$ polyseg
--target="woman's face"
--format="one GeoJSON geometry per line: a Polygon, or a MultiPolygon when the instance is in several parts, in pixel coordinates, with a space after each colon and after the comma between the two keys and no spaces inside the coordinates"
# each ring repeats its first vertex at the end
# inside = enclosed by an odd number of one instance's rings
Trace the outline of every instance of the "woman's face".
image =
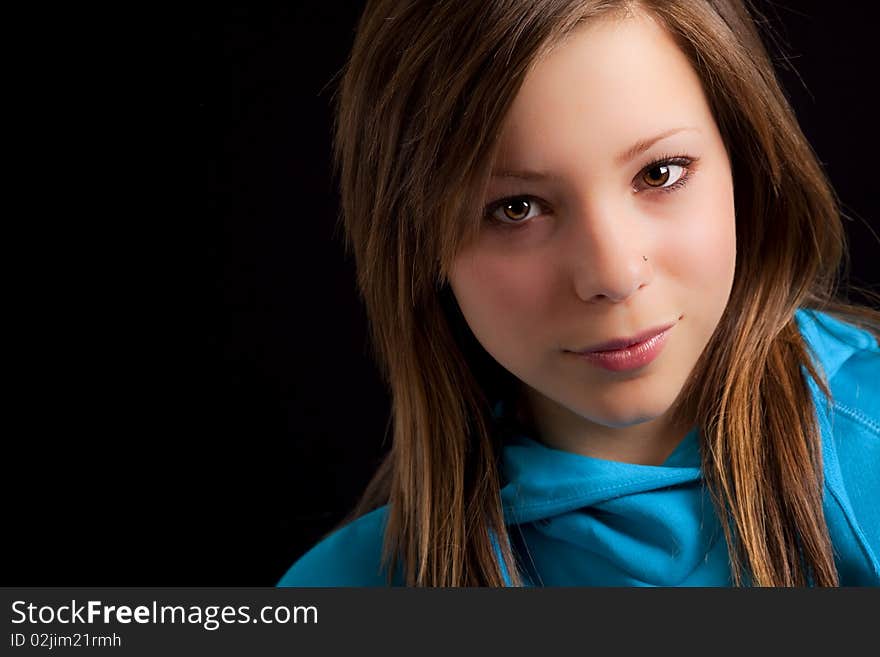
{"type": "Polygon", "coordinates": [[[450,272],[451,287],[474,336],[499,363],[523,382],[536,420],[548,432],[603,431],[653,422],[669,409],[715,329],[729,298],[735,270],[735,213],[730,162],[696,73],[668,34],[650,20],[642,17],[587,24],[535,66],[527,77],[506,118],[486,204],[508,199],[490,210],[498,222],[485,221],[479,238],[459,253],[450,272]],[[672,323],[661,354],[648,364],[623,371],[607,370],[569,353],[672,323]]]}

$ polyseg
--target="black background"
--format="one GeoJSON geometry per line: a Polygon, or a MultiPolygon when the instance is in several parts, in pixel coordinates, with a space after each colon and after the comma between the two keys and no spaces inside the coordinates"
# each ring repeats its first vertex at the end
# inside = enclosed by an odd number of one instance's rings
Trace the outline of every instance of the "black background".
{"type": "MultiPolygon", "coordinates": [[[[10,128],[18,157],[10,179],[8,275],[7,406],[4,586],[257,586],[274,584],[290,564],[351,508],[386,448],[389,395],[368,357],[365,318],[354,288],[355,272],[334,232],[337,198],[329,168],[330,103],[334,77],[345,62],[361,3],[307,2],[270,7],[209,7],[186,16],[58,15],[30,17],[13,66],[21,117],[10,128]]],[[[876,190],[875,21],[864,3],[791,2],[761,5],[791,58],[777,69],[803,127],[845,205],[854,283],[877,288],[880,221],[876,190]]]]}

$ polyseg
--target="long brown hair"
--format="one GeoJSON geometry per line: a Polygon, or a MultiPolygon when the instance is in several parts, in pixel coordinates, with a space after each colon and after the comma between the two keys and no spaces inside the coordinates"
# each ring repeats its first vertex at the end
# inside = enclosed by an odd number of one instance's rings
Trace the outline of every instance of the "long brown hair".
{"type": "MultiPolygon", "coordinates": [[[[821,445],[810,393],[800,365],[831,395],[821,372],[814,368],[793,316],[799,306],[825,310],[880,334],[880,312],[847,301],[838,293],[840,264],[848,255],[838,202],[781,89],[750,10],[738,0],[444,0],[372,0],[366,5],[336,97],[334,152],[346,248],[355,258],[358,288],[367,313],[374,356],[392,395],[393,440],[390,450],[349,520],[388,502],[383,560],[390,580],[399,566],[408,586],[503,586],[504,578],[490,536],[506,536],[499,492],[499,438],[492,432],[491,402],[516,388],[517,381],[481,348],[466,326],[449,289],[447,275],[454,255],[480,231],[483,198],[502,121],[530,67],[586,20],[640,10],[652,16],[668,29],[698,74],[731,159],[737,212],[736,274],[729,302],[716,330],[670,412],[679,420],[695,417],[705,441],[701,446],[703,473],[726,534],[735,585],[836,585],[838,581],[822,505],[821,445]]],[[[502,539],[499,551],[514,584],[522,584],[510,545],[502,539]]]]}

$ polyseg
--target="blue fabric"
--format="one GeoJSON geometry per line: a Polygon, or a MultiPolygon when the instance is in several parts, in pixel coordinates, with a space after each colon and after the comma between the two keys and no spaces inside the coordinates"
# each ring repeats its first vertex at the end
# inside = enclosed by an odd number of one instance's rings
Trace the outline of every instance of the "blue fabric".
{"type": "MultiPolygon", "coordinates": [[[[700,474],[700,428],[693,427],[666,461],[660,466],[629,464],[588,457],[552,449],[526,435],[516,434],[505,441],[500,465],[503,484],[501,495],[508,536],[527,584],[541,586],[727,586],[732,583],[725,537],[700,474]]],[[[824,475],[824,509],[842,585],[880,586],[880,348],[868,332],[819,312],[800,309],[795,318],[816,362],[828,377],[834,401],[826,405],[815,381],[809,379],[822,439],[824,475]]],[[[379,564],[387,507],[382,507],[333,533],[296,562],[280,580],[278,586],[385,586],[379,564]]],[[[399,569],[393,583],[403,583],[399,569]]],[[[496,416],[503,415],[503,405],[497,406],[496,416]]],[[[498,555],[497,536],[491,539],[498,555]]]]}

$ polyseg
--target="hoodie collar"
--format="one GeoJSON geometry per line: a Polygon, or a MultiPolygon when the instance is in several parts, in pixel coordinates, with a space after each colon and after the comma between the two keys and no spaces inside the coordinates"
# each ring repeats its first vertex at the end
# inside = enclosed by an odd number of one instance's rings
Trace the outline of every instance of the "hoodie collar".
{"type": "Polygon", "coordinates": [[[725,551],[717,549],[720,533],[711,503],[704,497],[699,460],[699,430],[695,427],[688,432],[665,462],[658,466],[614,462],[550,448],[522,433],[511,436],[502,448],[502,503],[506,524],[520,528],[510,534],[522,536],[527,545],[525,551],[532,565],[526,579],[549,585],[676,585],[696,576],[696,580],[726,584],[729,570],[725,551]]]}
{"type": "Polygon", "coordinates": [[[698,436],[698,428],[690,430],[663,464],[658,466],[625,463],[590,457],[551,448],[521,433],[513,435],[503,447],[501,464],[504,483],[501,494],[505,517],[508,524],[532,522],[578,509],[593,506],[615,498],[636,495],[657,489],[694,481],[700,479],[698,436]]]}

